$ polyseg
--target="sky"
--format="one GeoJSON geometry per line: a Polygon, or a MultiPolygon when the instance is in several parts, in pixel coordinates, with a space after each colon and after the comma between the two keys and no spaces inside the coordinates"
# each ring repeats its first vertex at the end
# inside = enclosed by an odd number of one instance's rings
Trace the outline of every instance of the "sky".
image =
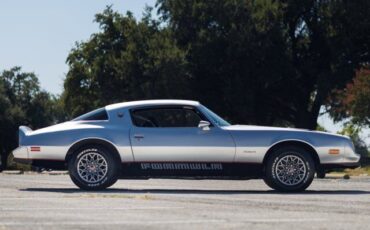
{"type": "Polygon", "coordinates": [[[65,0],[61,1],[39,0],[2,0],[0,3],[0,71],[16,66],[21,66],[23,71],[29,72],[33,72],[38,76],[42,88],[54,94],[60,94],[63,89],[63,80],[68,69],[68,67],[65,62],[68,54],[77,41],[84,41],[88,40],[91,34],[99,31],[98,24],[93,22],[95,14],[103,11],[107,5],[113,5],[113,9],[123,13],[130,10],[136,18],[141,18],[145,5],[154,6],[156,1],[154,0],[65,0]]]}
{"type": "MultiPolygon", "coordinates": [[[[137,19],[141,18],[145,5],[154,6],[157,0],[65,0],[61,1],[39,0],[2,0],[0,3],[0,71],[11,68],[15,66],[21,66],[23,72],[34,72],[38,77],[42,88],[47,91],[53,94],[60,94],[63,89],[63,81],[68,70],[66,62],[67,55],[77,42],[88,40],[91,34],[99,31],[98,24],[93,22],[95,14],[103,11],[107,5],[112,5],[113,9],[121,13],[125,13],[130,10],[137,19]]],[[[328,116],[324,115],[319,118],[318,123],[331,132],[336,132],[341,129],[343,124],[334,124],[328,116]]],[[[370,129],[363,130],[362,136],[370,146],[370,138],[368,137],[370,129]]]]}

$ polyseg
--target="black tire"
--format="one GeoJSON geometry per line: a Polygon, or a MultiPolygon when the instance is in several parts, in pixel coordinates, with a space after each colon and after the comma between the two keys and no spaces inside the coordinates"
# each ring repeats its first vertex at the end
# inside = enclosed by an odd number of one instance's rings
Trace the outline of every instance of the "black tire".
{"type": "Polygon", "coordinates": [[[287,146],[276,150],[268,157],[265,168],[265,173],[264,182],[270,187],[278,191],[283,192],[300,192],[305,190],[312,182],[315,175],[315,164],[311,154],[307,151],[305,149],[293,146],[287,146]],[[298,178],[291,175],[298,171],[301,172],[298,178]],[[284,174],[288,177],[283,178],[284,172],[293,173],[291,174],[284,174]],[[290,165],[285,168],[282,164],[286,164],[290,165]],[[295,178],[294,180],[286,179],[284,178],[295,178]],[[284,163],[286,159],[290,163],[284,163]],[[295,170],[298,166],[301,170],[295,170]],[[281,170],[279,174],[277,170],[281,170]],[[292,161],[293,158],[296,161],[292,161]]]}
{"type": "MultiPolygon", "coordinates": [[[[82,148],[75,152],[71,158],[68,164],[68,168],[70,177],[74,184],[80,188],[84,190],[101,190],[107,188],[111,186],[118,180],[119,174],[119,164],[113,155],[105,148],[101,146],[95,146],[91,145],[82,148]],[[78,168],[79,162],[84,160],[86,157],[90,157],[91,155],[99,157],[100,161],[105,162],[101,167],[106,170],[102,174],[102,171],[99,175],[100,178],[94,177],[97,181],[92,181],[87,178],[85,173],[79,173],[78,168]],[[106,168],[103,166],[106,165],[106,168]]],[[[95,167],[94,165],[90,167],[95,167]]]]}
{"type": "Polygon", "coordinates": [[[326,176],[326,172],[323,170],[317,170],[316,174],[317,176],[317,178],[324,179],[326,176]]]}

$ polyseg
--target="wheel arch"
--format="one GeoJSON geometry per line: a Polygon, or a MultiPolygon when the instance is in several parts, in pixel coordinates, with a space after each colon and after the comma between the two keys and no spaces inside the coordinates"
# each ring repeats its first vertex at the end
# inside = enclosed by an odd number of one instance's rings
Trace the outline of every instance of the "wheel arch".
{"type": "Polygon", "coordinates": [[[78,150],[85,146],[94,145],[100,146],[106,148],[116,159],[118,161],[121,163],[121,158],[119,153],[117,149],[114,145],[114,144],[107,140],[99,138],[87,138],[74,142],[76,143],[73,143],[67,152],[65,159],[65,162],[68,163],[74,153],[78,150]]]}
{"type": "Polygon", "coordinates": [[[300,147],[306,150],[312,154],[312,157],[314,161],[316,169],[318,169],[320,166],[320,159],[318,154],[314,147],[312,145],[305,141],[299,140],[292,139],[288,140],[285,140],[275,143],[271,146],[270,146],[265,155],[263,161],[263,165],[266,165],[268,159],[274,151],[275,151],[280,148],[290,146],[300,147]]]}

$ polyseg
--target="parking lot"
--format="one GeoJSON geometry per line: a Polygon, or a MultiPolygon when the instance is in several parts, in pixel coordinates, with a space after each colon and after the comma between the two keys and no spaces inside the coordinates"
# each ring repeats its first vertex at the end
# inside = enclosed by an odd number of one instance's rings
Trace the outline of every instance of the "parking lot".
{"type": "Polygon", "coordinates": [[[370,177],[359,177],[348,180],[338,179],[316,179],[307,192],[296,194],[282,194],[272,191],[261,180],[239,181],[205,180],[121,180],[110,189],[102,192],[87,192],[77,189],[70,180],[68,175],[34,174],[1,174],[0,175],[0,229],[144,229],[278,229],[369,229],[370,223],[370,177]]]}

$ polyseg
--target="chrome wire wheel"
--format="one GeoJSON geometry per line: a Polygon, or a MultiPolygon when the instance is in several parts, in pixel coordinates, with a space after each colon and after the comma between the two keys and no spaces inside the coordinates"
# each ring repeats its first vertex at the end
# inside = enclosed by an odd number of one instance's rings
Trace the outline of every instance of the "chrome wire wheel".
{"type": "Polygon", "coordinates": [[[302,158],[298,157],[300,156],[290,154],[283,157],[276,163],[275,172],[275,174],[278,180],[283,184],[289,186],[293,186],[297,185],[303,181],[307,173],[307,169],[305,164],[302,158]]]}
{"type": "Polygon", "coordinates": [[[108,165],[106,159],[100,154],[96,152],[89,152],[85,154],[78,160],[77,167],[78,174],[83,181],[90,183],[96,183],[101,181],[106,175],[108,171],[108,165]]]}

